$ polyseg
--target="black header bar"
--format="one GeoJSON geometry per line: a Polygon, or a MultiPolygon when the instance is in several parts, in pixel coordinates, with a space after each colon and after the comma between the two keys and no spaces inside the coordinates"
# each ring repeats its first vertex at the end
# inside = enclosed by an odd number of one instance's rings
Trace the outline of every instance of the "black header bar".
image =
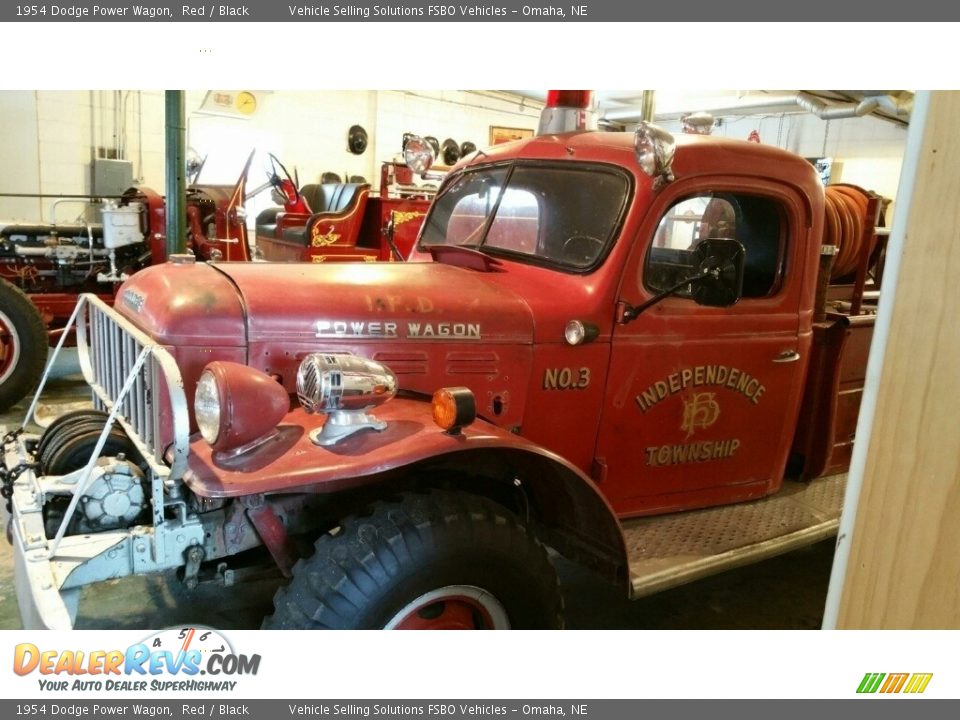
{"type": "MultiPolygon", "coordinates": [[[[672,2],[648,0],[574,0],[570,2],[544,2],[540,0],[505,0],[490,2],[455,2],[451,4],[413,0],[376,1],[370,0],[315,0],[304,2],[293,0],[246,0],[242,2],[211,2],[156,0],[133,2],[126,0],[66,0],[62,2],[8,2],[0,8],[0,21],[7,22],[419,22],[648,22],[660,21],[693,22],[801,22],[818,21],[864,23],[879,21],[915,22],[930,21],[954,21],[960,19],[960,4],[929,0],[898,1],[890,0],[806,0],[802,2],[772,2],[765,0],[687,0],[672,2]]],[[[829,38],[811,38],[811,43],[829,41],[843,42],[843,33],[857,34],[870,31],[863,26],[852,25],[847,29],[832,27],[829,38]]],[[[739,27],[737,43],[747,41],[751,30],[750,24],[739,27]]],[[[718,28],[718,47],[721,51],[728,31],[718,28]]],[[[756,32],[772,32],[758,25],[756,32]]]]}

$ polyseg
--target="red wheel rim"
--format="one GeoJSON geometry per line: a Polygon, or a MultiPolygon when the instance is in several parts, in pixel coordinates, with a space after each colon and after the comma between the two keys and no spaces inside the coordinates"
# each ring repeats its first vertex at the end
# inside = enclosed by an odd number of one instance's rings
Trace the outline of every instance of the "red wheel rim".
{"type": "Polygon", "coordinates": [[[0,383],[6,381],[16,366],[20,352],[20,343],[19,338],[12,324],[6,314],[0,311],[0,383]]]}
{"type": "Polygon", "coordinates": [[[509,622],[505,611],[495,597],[480,588],[472,586],[449,586],[424,594],[406,606],[386,624],[385,629],[410,630],[476,630],[509,628],[509,622]]]}

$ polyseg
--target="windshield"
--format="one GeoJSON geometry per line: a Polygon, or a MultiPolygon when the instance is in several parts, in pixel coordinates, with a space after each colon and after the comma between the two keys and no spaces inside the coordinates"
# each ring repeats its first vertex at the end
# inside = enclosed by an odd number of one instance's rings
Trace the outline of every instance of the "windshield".
{"type": "Polygon", "coordinates": [[[495,254],[504,254],[577,270],[590,269],[604,256],[625,209],[629,183],[626,175],[614,169],[599,165],[528,165],[519,164],[467,170],[452,181],[435,202],[421,236],[421,246],[452,245],[471,247],[495,254]]]}

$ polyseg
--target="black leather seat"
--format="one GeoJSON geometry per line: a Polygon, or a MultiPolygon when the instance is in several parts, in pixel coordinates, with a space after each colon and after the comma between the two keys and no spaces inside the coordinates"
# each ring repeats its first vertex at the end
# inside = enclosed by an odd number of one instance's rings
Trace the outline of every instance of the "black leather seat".
{"type": "MultiPolygon", "coordinates": [[[[341,213],[350,208],[358,198],[363,188],[368,187],[366,183],[320,183],[303,185],[300,191],[313,213],[341,213]]],[[[280,207],[273,207],[264,210],[258,214],[256,223],[258,236],[274,237],[276,233],[277,215],[284,210],[280,207]]],[[[306,238],[304,226],[294,226],[283,229],[283,239],[304,244],[306,238]]]]}
{"type": "MultiPolygon", "coordinates": [[[[362,190],[368,186],[364,184],[323,183],[304,185],[301,192],[314,214],[338,214],[349,210],[359,197],[362,190]]],[[[283,239],[305,245],[307,240],[305,226],[283,228],[283,239]]]]}
{"type": "Polygon", "coordinates": [[[278,214],[283,211],[283,207],[270,207],[260,212],[257,217],[256,222],[256,232],[258,236],[274,237],[276,229],[276,218],[278,214]]]}
{"type": "Polygon", "coordinates": [[[314,213],[335,213],[344,211],[352,204],[365,184],[358,183],[322,183],[304,185],[301,191],[310,207],[314,213]]]}

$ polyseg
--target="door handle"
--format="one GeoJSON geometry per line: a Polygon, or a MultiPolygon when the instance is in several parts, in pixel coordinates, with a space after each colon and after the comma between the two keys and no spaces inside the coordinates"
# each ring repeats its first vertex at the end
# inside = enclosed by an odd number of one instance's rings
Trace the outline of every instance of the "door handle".
{"type": "Polygon", "coordinates": [[[773,362],[778,363],[789,363],[794,362],[800,359],[800,354],[795,350],[784,350],[773,359],[773,362]]]}

